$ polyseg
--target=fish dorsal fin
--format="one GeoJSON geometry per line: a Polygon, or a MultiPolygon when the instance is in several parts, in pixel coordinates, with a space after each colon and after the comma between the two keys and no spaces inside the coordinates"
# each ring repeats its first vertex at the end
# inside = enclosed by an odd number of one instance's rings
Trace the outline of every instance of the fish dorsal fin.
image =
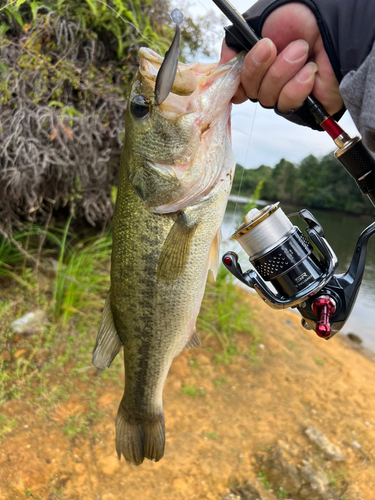
{"type": "Polygon", "coordinates": [[[196,230],[197,224],[189,220],[185,212],[181,212],[171,229],[165,241],[160,254],[157,271],[157,275],[160,281],[171,282],[177,279],[184,271],[189,256],[192,238],[196,230]]]}
{"type": "Polygon", "coordinates": [[[187,349],[195,347],[199,347],[201,344],[201,342],[197,333],[196,329],[195,328],[191,336],[185,346],[186,350],[187,349]]]}
{"type": "Polygon", "coordinates": [[[212,242],[209,254],[209,270],[210,268],[213,274],[214,280],[216,280],[216,278],[219,266],[219,254],[221,239],[221,230],[219,229],[212,242]]]}
{"type": "Polygon", "coordinates": [[[92,361],[94,366],[99,369],[103,369],[110,366],[112,362],[121,349],[122,344],[115,327],[110,301],[110,292],[109,292],[106,299],[103,312],[102,319],[93,352],[92,361]]]}

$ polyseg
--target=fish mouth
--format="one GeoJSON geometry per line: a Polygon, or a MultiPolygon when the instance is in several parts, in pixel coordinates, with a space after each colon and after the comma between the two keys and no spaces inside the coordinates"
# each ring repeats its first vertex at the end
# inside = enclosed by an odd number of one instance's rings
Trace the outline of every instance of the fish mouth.
{"type": "MultiPolygon", "coordinates": [[[[223,181],[227,179],[228,169],[229,132],[231,100],[239,85],[243,58],[243,54],[222,65],[214,64],[190,64],[179,63],[175,80],[169,96],[159,105],[151,111],[170,124],[178,122],[179,130],[185,129],[187,139],[185,143],[171,145],[170,155],[162,155],[158,158],[146,152],[147,173],[142,177],[142,185],[149,184],[146,190],[137,190],[143,193],[143,200],[150,211],[160,214],[172,213],[197,203],[203,198],[214,192],[218,184],[224,185],[223,181]],[[151,187],[157,185],[161,188],[157,191],[151,187]]],[[[154,88],[157,74],[164,59],[147,47],[139,50],[140,60],[140,76],[150,88],[154,88]]],[[[230,163],[230,172],[234,164],[230,163]]]]}
{"type": "MultiPolygon", "coordinates": [[[[239,85],[239,78],[245,54],[241,53],[225,64],[211,63],[198,63],[188,64],[179,62],[175,78],[169,95],[158,107],[159,112],[168,116],[177,115],[198,111],[200,115],[206,114],[206,118],[200,116],[197,122],[202,130],[229,104],[239,85]]],[[[140,62],[139,72],[142,79],[154,90],[158,73],[164,60],[161,56],[148,48],[141,48],[138,53],[140,62]]]]}

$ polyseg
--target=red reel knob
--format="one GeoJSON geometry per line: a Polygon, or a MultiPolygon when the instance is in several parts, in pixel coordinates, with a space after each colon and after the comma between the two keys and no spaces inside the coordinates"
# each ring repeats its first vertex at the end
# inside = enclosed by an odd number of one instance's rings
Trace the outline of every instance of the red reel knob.
{"type": "Polygon", "coordinates": [[[318,336],[322,338],[326,338],[330,336],[331,332],[330,318],[334,313],[336,308],[336,304],[332,298],[328,296],[322,296],[314,301],[312,308],[314,313],[317,317],[316,328],[316,332],[318,336]]]}

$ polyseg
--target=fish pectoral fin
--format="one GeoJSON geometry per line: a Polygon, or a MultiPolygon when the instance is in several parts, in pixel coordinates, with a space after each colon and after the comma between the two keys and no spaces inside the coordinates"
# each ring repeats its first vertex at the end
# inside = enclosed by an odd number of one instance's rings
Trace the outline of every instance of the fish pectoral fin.
{"type": "Polygon", "coordinates": [[[216,280],[216,278],[219,266],[219,254],[221,239],[221,229],[219,229],[212,242],[209,254],[209,270],[210,268],[213,274],[214,280],[216,280]]]}
{"type": "Polygon", "coordinates": [[[112,362],[121,349],[122,343],[116,330],[113,318],[110,301],[110,293],[108,293],[105,303],[101,322],[94,349],[93,351],[92,362],[95,367],[99,369],[103,369],[110,366],[112,362]]]}
{"type": "Polygon", "coordinates": [[[195,328],[191,336],[185,346],[186,349],[197,347],[201,346],[201,342],[197,333],[196,329],[195,328]]]}
{"type": "Polygon", "coordinates": [[[192,239],[197,227],[196,223],[189,220],[185,212],[181,212],[171,229],[165,241],[160,254],[157,271],[157,277],[162,281],[171,282],[177,279],[184,271],[189,255],[192,239]]]}

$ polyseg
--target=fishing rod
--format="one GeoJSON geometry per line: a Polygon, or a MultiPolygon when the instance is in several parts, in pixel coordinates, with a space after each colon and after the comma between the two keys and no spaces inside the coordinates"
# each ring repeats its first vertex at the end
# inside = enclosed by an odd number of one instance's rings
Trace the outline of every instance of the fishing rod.
{"type": "MultiPolygon", "coordinates": [[[[324,236],[323,228],[310,212],[304,209],[287,217],[277,202],[260,210],[254,208],[245,216],[244,221],[232,236],[242,247],[249,256],[250,262],[254,268],[243,272],[235,252],[226,252],[222,259],[224,266],[241,282],[254,289],[266,304],[275,309],[296,308],[302,316],[302,325],[307,329],[313,329],[319,337],[327,340],[341,330],[351,313],[361,285],[366,261],[367,243],[375,232],[375,222],[368,226],[359,236],[350,265],[346,273],[335,275],[338,259],[324,236]],[[308,224],[305,230],[307,237],[288,218],[297,215],[308,224]]],[[[362,193],[367,195],[375,207],[375,160],[363,144],[359,135],[351,138],[326,111],[319,101],[310,95],[305,102],[307,108],[318,124],[330,135],[337,147],[335,156],[346,170],[355,180],[362,193]]],[[[212,0],[234,25],[237,35],[230,31],[235,38],[248,52],[260,39],[243,17],[227,0],[212,0]]]]}

